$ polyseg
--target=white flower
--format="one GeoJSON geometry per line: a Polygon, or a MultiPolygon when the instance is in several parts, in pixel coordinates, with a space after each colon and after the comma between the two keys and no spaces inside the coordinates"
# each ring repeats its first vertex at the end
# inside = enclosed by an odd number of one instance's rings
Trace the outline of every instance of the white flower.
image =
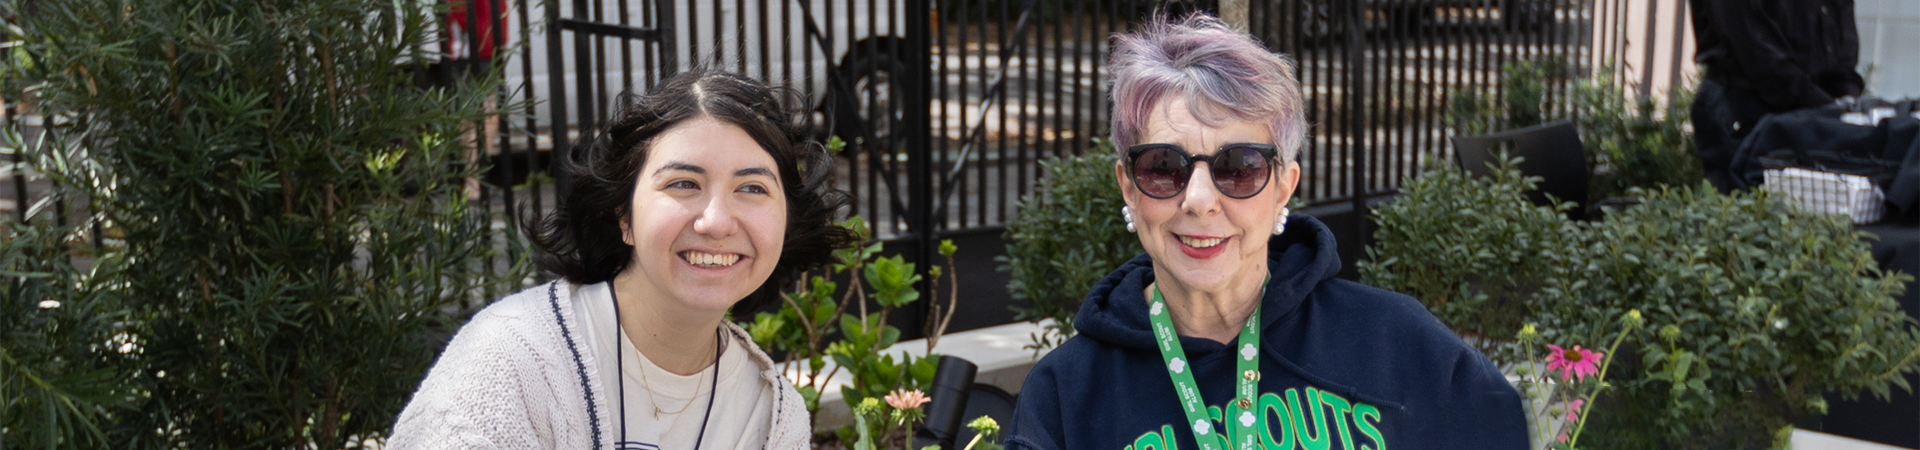
{"type": "Polygon", "coordinates": [[[1251,412],[1243,411],[1239,418],[1240,423],[1244,426],[1251,427],[1256,423],[1256,417],[1251,412]]]}
{"type": "Polygon", "coordinates": [[[1240,353],[1243,359],[1251,361],[1257,356],[1257,350],[1251,342],[1242,346],[1240,353]]]}
{"type": "Polygon", "coordinates": [[[1193,429],[1195,434],[1201,436],[1211,435],[1212,429],[1212,425],[1206,420],[1203,419],[1194,421],[1193,429]]]}
{"type": "Polygon", "coordinates": [[[1169,369],[1174,373],[1183,373],[1186,367],[1186,364],[1183,359],[1176,357],[1169,362],[1169,369]]]}
{"type": "Polygon", "coordinates": [[[44,301],[39,302],[38,307],[42,309],[55,309],[61,307],[61,302],[53,299],[43,300],[44,301]]]}
{"type": "Polygon", "coordinates": [[[1159,315],[1162,313],[1164,304],[1160,302],[1154,302],[1151,306],[1150,315],[1159,315]]]}

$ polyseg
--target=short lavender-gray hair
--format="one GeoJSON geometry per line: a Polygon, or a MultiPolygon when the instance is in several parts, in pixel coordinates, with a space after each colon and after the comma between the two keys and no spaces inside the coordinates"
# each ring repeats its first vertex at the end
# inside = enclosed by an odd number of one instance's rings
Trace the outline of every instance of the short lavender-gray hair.
{"type": "Polygon", "coordinates": [[[1123,150],[1137,143],[1153,108],[1175,94],[1187,99],[1192,116],[1211,127],[1233,120],[1268,124],[1282,161],[1296,160],[1305,137],[1306,128],[1299,83],[1294,74],[1294,64],[1287,58],[1269,51],[1249,35],[1232,29],[1212,16],[1195,13],[1178,22],[1156,17],[1136,32],[1116,35],[1109,66],[1114,107],[1111,138],[1116,147],[1123,150]]]}

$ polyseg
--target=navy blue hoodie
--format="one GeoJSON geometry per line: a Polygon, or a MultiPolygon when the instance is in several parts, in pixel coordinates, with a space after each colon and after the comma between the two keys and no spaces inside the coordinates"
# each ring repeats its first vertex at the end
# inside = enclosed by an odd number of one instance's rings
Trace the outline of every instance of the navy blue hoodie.
{"type": "MultiPolygon", "coordinates": [[[[1527,429],[1517,393],[1494,366],[1408,296],[1334,278],[1340,267],[1333,236],[1326,226],[1309,216],[1292,216],[1286,232],[1269,240],[1270,281],[1262,304],[1262,353],[1256,410],[1265,450],[1524,449],[1527,445],[1527,429]]],[[[1143,253],[1095,284],[1074,322],[1079,333],[1042,359],[1026,379],[1004,441],[1009,449],[1164,450],[1197,449],[1190,427],[1182,427],[1184,416],[1151,330],[1143,290],[1154,278],[1151,259],[1143,253]]],[[[1216,429],[1227,429],[1219,416],[1236,383],[1233,344],[1182,336],[1181,340],[1216,429]]]]}

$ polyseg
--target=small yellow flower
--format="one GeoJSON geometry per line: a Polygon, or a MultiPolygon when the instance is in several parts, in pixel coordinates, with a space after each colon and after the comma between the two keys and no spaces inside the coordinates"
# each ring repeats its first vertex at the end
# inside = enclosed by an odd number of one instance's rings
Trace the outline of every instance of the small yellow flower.
{"type": "Polygon", "coordinates": [[[989,416],[982,416],[966,425],[973,430],[978,434],[997,434],[999,431],[999,426],[995,420],[989,416]]]}
{"type": "Polygon", "coordinates": [[[1537,332],[1536,327],[1532,324],[1526,324],[1520,331],[1518,337],[1523,340],[1529,340],[1537,337],[1537,332]]]}
{"type": "Polygon", "coordinates": [[[860,402],[854,409],[855,416],[877,418],[882,416],[884,412],[882,408],[883,403],[878,399],[872,397],[868,397],[860,402]]]}

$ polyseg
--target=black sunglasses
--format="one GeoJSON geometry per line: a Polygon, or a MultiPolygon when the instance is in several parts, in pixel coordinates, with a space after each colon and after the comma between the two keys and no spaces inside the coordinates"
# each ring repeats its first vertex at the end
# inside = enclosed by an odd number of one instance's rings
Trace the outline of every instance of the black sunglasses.
{"type": "Polygon", "coordinates": [[[1277,156],[1277,147],[1269,144],[1245,143],[1231,143],[1223,145],[1212,155],[1190,155],[1179,145],[1163,143],[1131,145],[1127,150],[1126,162],[1129,176],[1134,184],[1145,194],[1156,199],[1168,199],[1185,190],[1190,179],[1196,162],[1207,162],[1214,185],[1225,196],[1237,199],[1246,199],[1258,194],[1267,186],[1272,169],[1272,162],[1277,156]]]}

